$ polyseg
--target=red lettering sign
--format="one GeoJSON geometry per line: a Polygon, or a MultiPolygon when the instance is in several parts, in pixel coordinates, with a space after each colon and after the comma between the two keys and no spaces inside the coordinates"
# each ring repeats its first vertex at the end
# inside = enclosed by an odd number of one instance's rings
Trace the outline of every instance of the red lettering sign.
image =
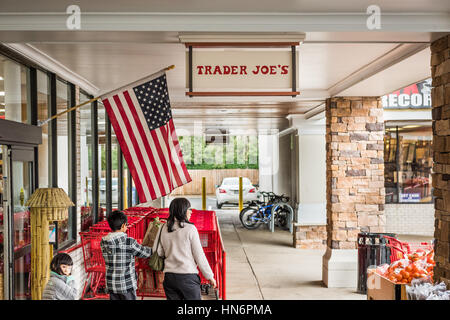
{"type": "MultiPolygon", "coordinates": [[[[209,65],[201,65],[197,67],[197,74],[200,75],[248,75],[247,70],[247,65],[242,65],[239,66],[235,65],[217,65],[213,66],[209,65]]],[[[279,74],[283,75],[288,74],[289,66],[287,65],[256,65],[255,68],[251,72],[256,75],[275,75],[279,74]]]]}

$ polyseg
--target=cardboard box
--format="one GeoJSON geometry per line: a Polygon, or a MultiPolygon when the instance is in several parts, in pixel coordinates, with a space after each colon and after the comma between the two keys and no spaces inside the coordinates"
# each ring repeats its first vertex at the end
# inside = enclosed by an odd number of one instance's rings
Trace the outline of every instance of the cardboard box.
{"type": "Polygon", "coordinates": [[[376,273],[374,269],[367,269],[367,300],[407,300],[406,284],[399,284],[395,283],[384,277],[376,273]]]}

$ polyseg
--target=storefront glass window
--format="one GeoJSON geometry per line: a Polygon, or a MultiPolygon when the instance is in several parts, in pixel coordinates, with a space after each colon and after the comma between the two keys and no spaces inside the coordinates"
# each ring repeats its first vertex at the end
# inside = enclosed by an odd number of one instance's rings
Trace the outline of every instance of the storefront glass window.
{"type": "MultiPolygon", "coordinates": [[[[92,177],[93,173],[92,168],[92,150],[91,143],[92,139],[91,116],[91,112],[90,103],[80,108],[80,157],[81,193],[81,232],[88,231],[89,227],[93,225],[93,216],[92,203],[93,199],[92,182],[92,177]]],[[[89,98],[85,93],[80,93],[80,103],[90,100],[89,98]]]]}
{"type": "Polygon", "coordinates": [[[386,203],[428,203],[432,202],[432,188],[431,173],[433,156],[432,151],[432,131],[431,124],[426,125],[422,124],[412,124],[395,126],[391,124],[386,124],[385,143],[384,156],[385,154],[385,173],[386,203]]]}
{"type": "MultiPolygon", "coordinates": [[[[68,126],[68,114],[58,116],[57,121],[57,167],[58,187],[63,189],[68,195],[69,189],[69,153],[68,126]]],[[[57,79],[57,114],[67,109],[68,103],[68,93],[67,84],[57,79]]],[[[69,239],[70,235],[69,228],[72,222],[72,218],[70,214],[67,219],[58,223],[57,233],[58,247],[63,243],[69,239]]]]}
{"type": "MultiPolygon", "coordinates": [[[[39,188],[46,188],[49,186],[48,157],[48,125],[45,125],[41,127],[42,129],[42,144],[38,145],[39,183],[39,188]]],[[[37,70],[37,111],[38,121],[45,121],[48,117],[48,97],[49,93],[48,86],[48,76],[43,71],[37,70]]]]}
{"type": "Polygon", "coordinates": [[[114,129],[112,127],[112,143],[111,149],[112,173],[112,209],[113,211],[118,209],[119,198],[118,179],[118,142],[114,132],[114,129]]]}
{"type": "MultiPolygon", "coordinates": [[[[3,247],[4,240],[4,236],[3,213],[3,205],[0,205],[0,287],[0,300],[4,299],[3,291],[4,277],[4,245],[3,247]]],[[[3,203],[3,194],[4,190],[3,183],[3,160],[4,162],[3,153],[3,149],[1,144],[0,146],[0,203],[4,204],[3,203]]]]}
{"type": "Polygon", "coordinates": [[[27,123],[27,90],[26,71],[26,67],[19,64],[0,55],[0,119],[5,119],[18,122],[27,123]]]}
{"type": "Polygon", "coordinates": [[[105,133],[106,127],[106,111],[104,106],[99,100],[98,107],[98,134],[99,138],[98,149],[98,155],[99,173],[98,175],[99,179],[98,184],[99,182],[99,222],[105,217],[106,209],[106,137],[105,133]]]}

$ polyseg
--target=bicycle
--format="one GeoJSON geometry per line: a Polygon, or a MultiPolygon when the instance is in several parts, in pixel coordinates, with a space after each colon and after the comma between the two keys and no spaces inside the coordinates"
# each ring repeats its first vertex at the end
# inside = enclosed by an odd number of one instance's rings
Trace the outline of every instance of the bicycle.
{"type": "Polygon", "coordinates": [[[288,214],[293,213],[293,209],[287,203],[289,202],[289,198],[283,194],[281,195],[277,195],[272,192],[261,192],[264,201],[255,200],[250,202],[240,213],[240,221],[245,228],[250,230],[258,228],[262,224],[266,224],[270,223],[273,214],[275,225],[285,230],[289,228],[288,214]]]}

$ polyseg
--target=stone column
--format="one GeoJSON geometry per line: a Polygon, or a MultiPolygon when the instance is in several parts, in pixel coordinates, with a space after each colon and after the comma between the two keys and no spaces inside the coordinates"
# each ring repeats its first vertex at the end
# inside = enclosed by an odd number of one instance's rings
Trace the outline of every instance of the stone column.
{"type": "Polygon", "coordinates": [[[436,265],[434,269],[434,281],[445,281],[448,288],[450,285],[450,231],[449,233],[450,225],[450,36],[446,36],[432,43],[431,48],[431,57],[432,89],[431,95],[432,99],[433,131],[433,139],[434,161],[432,179],[432,185],[434,189],[435,203],[435,255],[436,265]]]}
{"type": "Polygon", "coordinates": [[[384,232],[385,219],[384,214],[384,204],[385,200],[383,146],[384,131],[383,112],[381,101],[378,97],[337,97],[326,100],[326,147],[327,213],[327,250],[323,258],[323,282],[329,287],[357,287],[357,237],[359,232],[384,232]]]}

